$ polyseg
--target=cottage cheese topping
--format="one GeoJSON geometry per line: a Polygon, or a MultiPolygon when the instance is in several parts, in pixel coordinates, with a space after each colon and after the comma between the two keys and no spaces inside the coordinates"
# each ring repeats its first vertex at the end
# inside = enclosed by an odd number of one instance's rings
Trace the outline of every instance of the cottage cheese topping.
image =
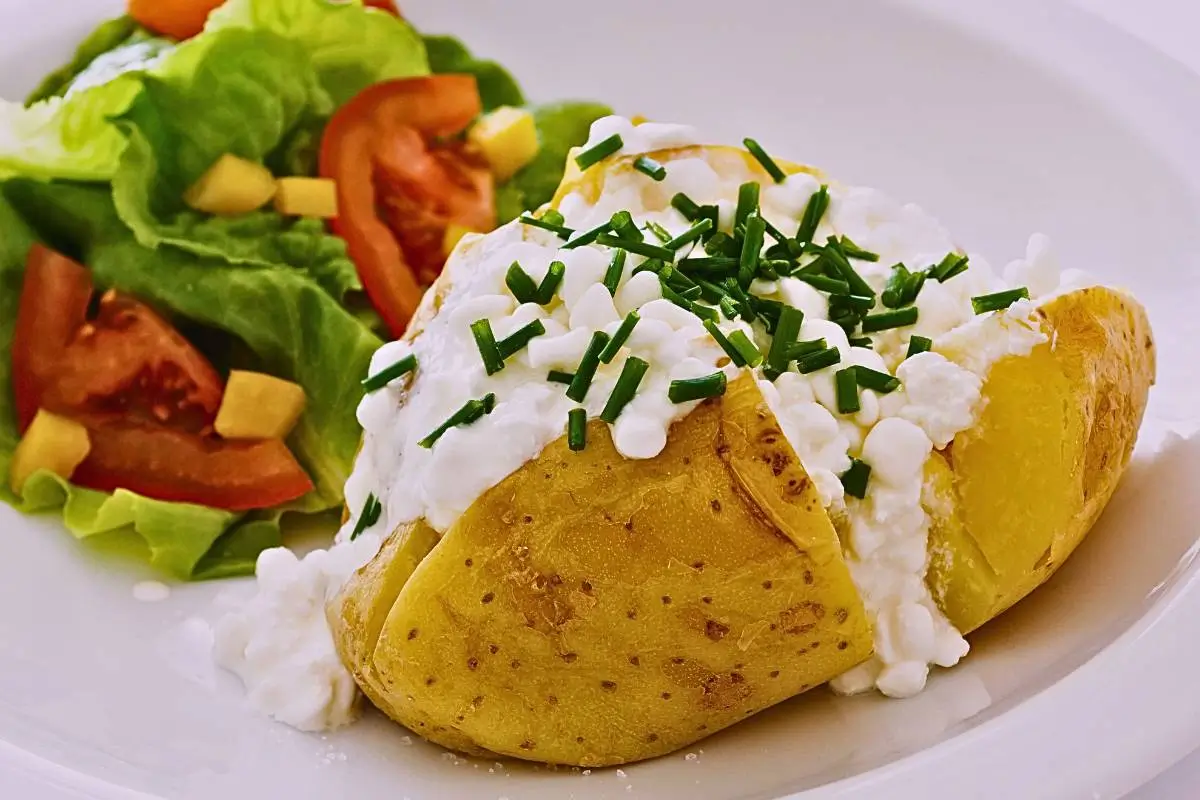
{"type": "MultiPolygon", "coordinates": [[[[611,428],[616,448],[627,458],[652,458],[663,450],[671,424],[688,414],[698,403],[671,404],[666,392],[671,380],[705,376],[721,368],[731,380],[738,372],[695,315],[664,298],[659,276],[639,269],[645,257],[629,254],[615,295],[601,284],[613,252],[597,244],[564,250],[562,238],[515,222],[487,236],[466,238],[447,264],[440,310],[413,341],[387,344],[372,361],[373,374],[412,353],[420,365],[414,376],[366,397],[359,409],[365,445],[346,489],[348,507],[357,514],[372,495],[384,507],[378,522],[358,542],[346,543],[349,525],[330,554],[295,561],[282,554],[263,554],[259,596],[218,633],[219,658],[244,678],[256,704],[284,721],[312,727],[346,720],[353,683],[335,658],[319,607],[395,526],[422,518],[443,532],[485,491],[513,473],[564,434],[572,403],[562,385],[546,381],[548,370],[574,371],[596,331],[614,334],[627,313],[636,309],[642,318],[616,358],[600,366],[583,404],[589,418],[599,416],[628,357],[637,356],[651,365],[635,397],[611,428]],[[469,325],[486,317],[499,340],[537,319],[546,330],[488,377],[469,325]],[[513,262],[539,283],[556,260],[565,264],[565,276],[555,299],[546,305],[518,304],[504,279],[513,262]],[[417,444],[468,401],[495,394],[495,410],[472,424],[452,428],[430,449],[417,444]]],[[[841,364],[805,375],[791,370],[770,381],[757,369],[760,389],[842,533],[847,562],[876,628],[875,658],[833,682],[839,692],[877,688],[890,696],[909,696],[924,687],[930,664],[953,666],[967,651],[967,644],[938,609],[925,585],[929,519],[921,504],[924,460],[974,423],[980,410],[982,381],[997,358],[1027,352],[1044,340],[1031,301],[976,317],[969,298],[1024,284],[1035,298],[1059,290],[1062,280],[1044,237],[1034,236],[1024,257],[998,274],[972,253],[969,270],[942,283],[929,279],[916,301],[917,324],[870,334],[870,347],[852,346],[845,330],[830,319],[828,295],[793,277],[753,282],[751,293],[804,311],[800,340],[822,338],[841,355],[841,364]],[[902,387],[886,395],[862,388],[858,413],[838,414],[834,372],[852,364],[897,376],[902,387]],[[873,471],[865,498],[847,497],[840,478],[853,457],[868,462],[873,471]],[[934,338],[937,352],[906,356],[912,335],[934,338]]],[[[692,224],[669,203],[677,191],[717,208],[722,230],[730,231],[739,185],[752,177],[738,160],[711,161],[696,157],[671,161],[661,183],[630,169],[608,174],[600,197],[571,193],[558,206],[567,226],[582,233],[626,209],[643,229],[653,222],[675,237],[692,224]]],[[[895,263],[916,271],[935,265],[956,248],[944,229],[917,206],[899,204],[874,189],[830,187],[830,203],[814,241],[839,234],[879,256],[878,261],[852,260],[856,271],[881,294],[895,263]]],[[[619,132],[625,155],[696,143],[695,131],[681,126],[642,124],[612,117],[596,121],[588,146],[619,132]]],[[[794,232],[820,181],[803,172],[761,189],[761,213],[776,229],[794,232]]],[[[726,334],[741,329],[765,352],[771,340],[761,322],[730,321],[721,316],[719,326],[726,334]]]]}

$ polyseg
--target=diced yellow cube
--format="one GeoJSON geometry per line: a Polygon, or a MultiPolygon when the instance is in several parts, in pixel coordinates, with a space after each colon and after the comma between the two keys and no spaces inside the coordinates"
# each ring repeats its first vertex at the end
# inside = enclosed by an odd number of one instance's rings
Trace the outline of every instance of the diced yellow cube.
{"type": "Polygon", "coordinates": [[[498,108],[482,117],[469,132],[467,139],[478,147],[488,162],[495,179],[500,182],[506,181],[535,158],[539,150],[539,144],[535,122],[531,112],[508,106],[498,108]]]}
{"type": "Polygon", "coordinates": [[[184,201],[190,207],[202,212],[220,215],[236,215],[248,213],[266,205],[276,193],[276,180],[267,167],[226,153],[190,188],[185,192],[184,201]]]}
{"type": "Polygon", "coordinates": [[[637,126],[641,125],[649,121],[645,116],[641,115],[635,115],[630,118],[632,125],[637,126]]]}
{"type": "Polygon", "coordinates": [[[296,425],[306,406],[306,396],[303,388],[294,383],[261,373],[233,370],[230,374],[214,428],[219,435],[228,439],[285,439],[296,425]]]}
{"type": "Polygon", "coordinates": [[[443,241],[443,251],[448,257],[465,235],[478,232],[464,226],[452,223],[448,225],[445,231],[443,241]]]}
{"type": "Polygon", "coordinates": [[[278,180],[275,201],[275,209],[285,215],[315,218],[335,218],[338,214],[337,184],[334,180],[323,178],[287,177],[278,180]]]}
{"type": "Polygon", "coordinates": [[[87,429],[79,423],[40,409],[15,451],[10,467],[9,482],[14,493],[21,494],[29,477],[37,471],[47,470],[65,479],[69,479],[79,465],[87,458],[91,447],[87,429]]]}

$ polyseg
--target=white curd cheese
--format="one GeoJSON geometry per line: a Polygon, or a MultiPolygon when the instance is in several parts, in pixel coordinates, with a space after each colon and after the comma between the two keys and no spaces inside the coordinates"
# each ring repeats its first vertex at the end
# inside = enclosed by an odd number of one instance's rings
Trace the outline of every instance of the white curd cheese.
{"type": "MultiPolygon", "coordinates": [[[[723,372],[731,381],[740,373],[693,312],[665,299],[662,283],[640,255],[629,253],[615,294],[602,284],[614,251],[598,244],[569,248],[554,234],[514,222],[488,235],[464,240],[447,265],[439,310],[413,340],[384,346],[372,361],[372,374],[411,354],[418,360],[417,372],[365,397],[357,413],[364,430],[363,448],[345,493],[353,518],[331,551],[297,559],[271,550],[259,562],[259,594],[217,629],[218,660],[243,677],[256,707],[305,730],[341,724],[353,714],[354,682],[337,661],[321,608],[354,570],[373,555],[383,534],[421,517],[444,532],[482,493],[525,465],[565,432],[569,410],[580,405],[591,419],[600,416],[628,359],[637,357],[649,365],[636,394],[611,427],[616,448],[625,458],[653,458],[665,447],[670,427],[699,403],[673,404],[666,394],[671,381],[723,372]],[[641,319],[610,363],[601,363],[582,403],[567,398],[564,385],[546,380],[549,369],[574,373],[597,332],[612,336],[633,310],[641,319]],[[486,318],[498,341],[536,320],[546,329],[488,376],[470,325],[486,318]],[[555,298],[545,305],[517,302],[504,279],[515,262],[538,284],[556,260],[566,268],[555,298]],[[446,431],[431,448],[419,443],[465,404],[492,395],[491,413],[446,431]],[[370,497],[383,505],[378,521],[354,543],[347,535],[370,497]]],[[[1033,302],[1018,302],[1006,310],[975,316],[971,297],[1026,284],[1035,300],[1060,290],[1062,281],[1045,237],[1033,237],[1024,257],[998,275],[974,253],[966,271],[943,282],[930,277],[916,300],[917,324],[870,333],[868,348],[832,320],[829,296],[798,277],[754,281],[749,292],[804,311],[800,340],[820,339],[839,351],[839,364],[801,375],[794,367],[770,380],[760,367],[753,371],[763,394],[841,531],[849,568],[875,626],[875,657],[832,683],[839,692],[878,690],[896,697],[921,691],[932,665],[951,666],[967,653],[967,643],[940,612],[925,585],[929,520],[922,504],[923,463],[978,418],[983,381],[996,359],[1029,351],[1044,340],[1033,302]],[[896,376],[901,385],[889,394],[861,388],[859,411],[839,414],[834,374],[851,365],[896,376]],[[872,471],[864,498],[848,496],[840,480],[854,458],[865,462],[872,471]],[[934,339],[935,351],[908,357],[913,335],[934,339]]],[[[899,262],[914,272],[935,266],[957,248],[939,223],[916,206],[899,204],[875,189],[829,186],[829,207],[813,241],[844,235],[879,259],[850,261],[878,295],[899,262]]],[[[739,187],[750,175],[721,175],[699,157],[671,161],[661,183],[630,169],[608,177],[598,199],[570,193],[558,206],[567,227],[583,232],[607,222],[615,211],[630,211],[637,226],[660,225],[673,238],[693,224],[669,204],[676,192],[716,207],[722,231],[730,233],[739,187]]],[[[619,133],[623,156],[697,143],[694,129],[607,117],[595,122],[587,147],[619,133]]],[[[761,189],[761,214],[773,227],[793,233],[820,184],[812,175],[798,174],[761,189]]],[[[718,325],[726,335],[740,329],[766,353],[771,341],[761,321],[728,320],[721,314],[718,325]]],[[[706,255],[688,246],[677,257],[706,255]]]]}

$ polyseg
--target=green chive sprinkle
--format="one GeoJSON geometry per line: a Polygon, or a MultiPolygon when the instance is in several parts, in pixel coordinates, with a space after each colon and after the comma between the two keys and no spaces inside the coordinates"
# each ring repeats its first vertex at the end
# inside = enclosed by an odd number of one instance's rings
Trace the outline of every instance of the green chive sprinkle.
{"type": "Polygon", "coordinates": [[[661,273],[666,265],[665,261],[659,258],[654,258],[646,260],[632,270],[632,274],[635,275],[648,271],[657,274],[661,273]]]}
{"type": "Polygon", "coordinates": [[[536,302],[540,305],[547,305],[553,300],[554,296],[564,277],[566,268],[562,261],[552,261],[546,274],[537,289],[536,302]]]}
{"type": "Polygon", "coordinates": [[[788,348],[796,343],[805,316],[802,311],[790,306],[783,306],[780,311],[777,323],[775,327],[774,336],[766,358],[767,365],[778,372],[786,371],[791,360],[788,354],[788,348]]]}
{"type": "Polygon", "coordinates": [[[855,347],[868,349],[872,349],[873,345],[873,340],[868,337],[851,337],[847,340],[851,347],[855,347]]]}
{"type": "Polygon", "coordinates": [[[788,242],[788,238],[764,217],[764,225],[766,235],[770,236],[773,241],[780,245],[784,245],[785,249],[788,242]]]}
{"type": "Polygon", "coordinates": [[[915,302],[921,291],[927,279],[927,275],[924,271],[920,271],[911,274],[906,283],[904,290],[903,300],[906,305],[915,302]]]}
{"type": "Polygon", "coordinates": [[[795,237],[796,241],[804,244],[811,243],[829,204],[828,185],[821,185],[820,189],[810,197],[805,209],[799,229],[795,237]]]}
{"type": "Polygon", "coordinates": [[[937,265],[929,269],[929,276],[943,283],[953,277],[966,271],[968,267],[968,256],[955,253],[950,253],[937,265]]]}
{"type": "Polygon", "coordinates": [[[873,308],[877,299],[873,296],[866,296],[854,294],[837,295],[832,299],[841,307],[851,309],[858,312],[864,312],[873,308]]]}
{"type": "Polygon", "coordinates": [[[710,273],[727,273],[737,269],[740,259],[724,256],[709,256],[682,259],[676,265],[680,270],[710,273]]]}
{"type": "Polygon", "coordinates": [[[585,399],[598,367],[600,354],[608,343],[610,337],[602,331],[595,331],[578,367],[574,377],[566,392],[567,397],[581,404],[585,399]]]}
{"type": "Polygon", "coordinates": [[[557,370],[551,370],[547,376],[547,381],[556,383],[569,385],[573,380],[575,376],[573,373],[557,370]]]}
{"type": "Polygon", "coordinates": [[[759,210],[759,203],[760,185],[756,182],[746,182],[739,187],[738,199],[736,207],[733,226],[735,231],[744,226],[749,216],[759,210]]]}
{"type": "Polygon", "coordinates": [[[574,249],[591,244],[595,241],[598,236],[611,230],[611,223],[605,223],[571,239],[563,245],[562,249],[574,249]]]}
{"type": "Polygon", "coordinates": [[[854,414],[861,410],[861,403],[858,391],[858,385],[856,368],[852,366],[838,370],[835,374],[836,404],[839,414],[854,414]]]}
{"type": "Polygon", "coordinates": [[[718,304],[728,296],[723,288],[710,281],[699,278],[696,281],[701,290],[703,298],[708,302],[714,304],[718,304]]]}
{"type": "Polygon", "coordinates": [[[546,330],[541,320],[533,320],[496,344],[502,358],[506,359],[519,352],[527,346],[531,340],[545,334],[546,330]]]}
{"type": "Polygon", "coordinates": [[[416,356],[410,354],[388,367],[362,381],[361,386],[366,393],[372,393],[385,387],[395,380],[415,370],[417,366],[416,356]]]}
{"type": "Polygon", "coordinates": [[[354,541],[364,532],[375,525],[379,520],[383,511],[382,503],[378,500],[374,494],[369,494],[350,537],[350,541],[354,541]]]}
{"type": "Polygon", "coordinates": [[[701,215],[701,207],[684,193],[681,192],[674,195],[671,201],[671,206],[678,210],[689,222],[693,222],[701,215]]]}
{"type": "Polygon", "coordinates": [[[848,295],[850,291],[849,283],[843,280],[829,277],[824,275],[797,273],[794,277],[810,285],[815,289],[836,295],[848,295]]]}
{"type": "Polygon", "coordinates": [[[729,293],[731,297],[735,299],[739,309],[740,315],[746,322],[753,322],[758,316],[754,303],[751,299],[751,296],[746,293],[734,277],[730,277],[722,281],[722,285],[729,293]]]}
{"type": "Polygon", "coordinates": [[[629,312],[599,357],[600,361],[606,364],[611,363],[629,338],[640,318],[636,310],[629,312]]]}
{"type": "Polygon", "coordinates": [[[839,245],[843,253],[848,257],[871,262],[877,262],[880,258],[878,254],[866,250],[860,247],[846,236],[842,235],[839,241],[839,245]]]}
{"type": "Polygon", "coordinates": [[[582,408],[572,408],[568,416],[568,443],[570,450],[577,452],[584,450],[586,446],[587,422],[586,410],[582,408]]]}
{"type": "MultiPolygon", "coordinates": [[[[523,224],[543,229],[555,233],[563,239],[569,239],[574,233],[573,229],[565,227],[561,222],[557,223],[549,221],[545,219],[550,217],[551,212],[547,212],[542,220],[527,214],[521,216],[520,220],[523,224]]],[[[557,219],[562,220],[561,214],[557,214],[557,219]]]]}
{"type": "Polygon", "coordinates": [[[744,356],[720,330],[715,322],[706,320],[703,324],[705,328],[734,364],[739,367],[743,367],[747,365],[748,361],[744,356]]]}
{"type": "Polygon", "coordinates": [[[748,138],[744,138],[743,144],[753,157],[757,160],[776,183],[782,183],[787,177],[785,173],[754,139],[748,138]]]}
{"type": "Polygon", "coordinates": [[[859,499],[865,498],[871,472],[870,466],[861,460],[851,458],[851,467],[840,476],[843,487],[846,494],[859,499]]]}
{"type": "Polygon", "coordinates": [[[492,330],[490,322],[486,317],[471,323],[470,328],[480,353],[487,375],[492,375],[504,369],[505,364],[492,330]]]}
{"type": "Polygon", "coordinates": [[[715,308],[697,303],[691,303],[688,309],[690,311],[702,320],[717,322],[720,318],[720,312],[715,308]]]}
{"type": "Polygon", "coordinates": [[[757,366],[763,362],[763,355],[756,345],[752,342],[743,330],[739,329],[732,332],[729,337],[729,341],[732,345],[740,354],[747,365],[753,367],[757,366]]]}
{"type": "Polygon", "coordinates": [[[541,217],[541,221],[560,227],[565,224],[565,219],[561,212],[556,209],[551,208],[546,210],[541,217]]]}
{"type": "Polygon", "coordinates": [[[828,349],[809,354],[797,360],[797,369],[802,374],[808,374],[833,365],[839,363],[841,359],[840,352],[837,348],[828,348],[828,349]]]}
{"type": "Polygon", "coordinates": [[[700,298],[703,292],[699,286],[693,285],[694,286],[678,289],[677,290],[680,296],[689,301],[694,301],[700,298]]]}
{"type": "Polygon", "coordinates": [[[898,308],[905,305],[905,299],[908,292],[907,287],[912,274],[903,263],[898,263],[893,266],[892,270],[881,296],[882,305],[887,308],[898,308]]]}
{"type": "Polygon", "coordinates": [[[857,272],[850,264],[836,239],[829,236],[824,250],[824,254],[840,277],[848,282],[854,295],[874,297],[876,291],[857,272]]]}
{"type": "Polygon", "coordinates": [[[664,166],[655,160],[645,156],[640,156],[635,161],[633,165],[636,170],[650,177],[654,180],[660,182],[666,177],[667,172],[664,166]]]}
{"type": "Polygon", "coordinates": [[[887,373],[860,366],[855,366],[857,384],[861,387],[882,394],[888,394],[899,388],[901,383],[899,379],[887,373]]]}
{"type": "Polygon", "coordinates": [[[719,208],[714,204],[707,204],[699,208],[699,219],[709,219],[712,227],[705,237],[706,240],[717,234],[719,225],[719,208]]]}
{"type": "Polygon", "coordinates": [[[795,342],[787,346],[786,351],[786,357],[788,361],[795,360],[813,353],[824,351],[829,348],[824,337],[819,339],[795,342]]]}
{"type": "Polygon", "coordinates": [[[494,393],[489,393],[484,398],[470,400],[441,425],[418,443],[423,448],[430,449],[446,432],[455,427],[469,425],[489,414],[494,410],[496,399],[494,393]]]}
{"type": "Polygon", "coordinates": [[[618,134],[613,134],[590,148],[579,153],[575,159],[576,163],[580,170],[585,170],[622,149],[624,145],[622,137],[618,134]]]}
{"type": "Polygon", "coordinates": [[[725,317],[731,321],[737,318],[741,313],[738,303],[729,295],[725,295],[718,302],[720,310],[725,317]]]}
{"type": "Polygon", "coordinates": [[[745,233],[740,254],[738,280],[743,287],[748,287],[754,278],[758,270],[760,261],[765,229],[762,217],[756,212],[752,212],[747,218],[745,224],[745,233]]]}
{"type": "Polygon", "coordinates": [[[615,423],[625,407],[634,397],[638,387],[649,368],[649,363],[631,355],[625,362],[614,389],[600,415],[601,420],[610,424],[615,423]]]}
{"type": "Polygon", "coordinates": [[[756,314],[762,318],[768,333],[774,335],[782,310],[785,306],[782,302],[751,295],[746,298],[756,314]]]}
{"type": "Polygon", "coordinates": [[[724,371],[719,371],[707,376],[690,379],[672,381],[669,386],[668,397],[672,403],[677,404],[724,395],[727,387],[727,379],[724,371]]]}
{"type": "Polygon", "coordinates": [[[538,295],[538,286],[529,275],[523,269],[518,262],[514,261],[507,272],[505,282],[515,299],[521,304],[535,302],[538,295]]]}
{"type": "Polygon", "coordinates": [[[622,240],[640,242],[644,240],[644,235],[634,222],[632,216],[628,211],[623,210],[614,213],[610,220],[610,226],[612,231],[622,240]]]}
{"type": "Polygon", "coordinates": [[[913,335],[910,339],[908,349],[906,354],[906,358],[910,358],[921,353],[931,351],[933,342],[930,338],[918,335],[913,335]]]}
{"type": "Polygon", "coordinates": [[[664,244],[670,242],[672,238],[669,232],[661,225],[653,221],[646,221],[645,228],[649,230],[664,244]]]}
{"type": "Polygon", "coordinates": [[[611,296],[615,296],[622,278],[627,257],[627,250],[619,249],[614,251],[612,258],[604,276],[603,283],[608,290],[611,296]]]}
{"type": "Polygon", "coordinates": [[[871,333],[915,324],[918,319],[918,310],[914,305],[901,309],[864,316],[861,323],[863,333],[871,333]]]}
{"type": "Polygon", "coordinates": [[[971,298],[972,306],[976,315],[1005,309],[1021,299],[1030,299],[1029,291],[1025,286],[1013,289],[971,298]]]}
{"type": "Polygon", "coordinates": [[[718,257],[737,257],[740,253],[740,244],[728,234],[718,231],[710,235],[704,246],[705,251],[711,256],[718,257]]]}
{"type": "Polygon", "coordinates": [[[598,237],[597,242],[602,245],[624,249],[630,252],[650,258],[656,258],[671,261],[674,257],[674,252],[664,247],[643,242],[626,240],[610,234],[605,234],[598,237]]]}
{"type": "Polygon", "coordinates": [[[666,242],[664,246],[671,250],[677,250],[699,239],[712,228],[712,222],[708,219],[702,219],[680,235],[666,242]]]}

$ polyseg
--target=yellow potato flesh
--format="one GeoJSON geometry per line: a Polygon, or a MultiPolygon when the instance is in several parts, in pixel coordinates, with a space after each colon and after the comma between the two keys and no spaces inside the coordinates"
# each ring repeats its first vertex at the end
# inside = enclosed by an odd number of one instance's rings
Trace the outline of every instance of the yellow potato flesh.
{"type": "Polygon", "coordinates": [[[614,450],[606,424],[592,422],[586,451],[570,452],[564,438],[476,501],[404,583],[408,566],[389,572],[398,545],[422,525],[399,530],[373,563],[355,577],[330,608],[340,653],[378,706],[413,730],[447,747],[547,762],[593,766],[628,762],[673,751],[839,674],[870,655],[872,633],[842,557],[840,543],[812,485],[751,378],[743,376],[721,400],[706,403],[673,427],[667,449],[653,460],[625,460],[614,450]]]}
{"type": "Polygon", "coordinates": [[[927,466],[930,487],[926,500],[933,519],[927,582],[947,617],[963,632],[972,631],[1006,610],[1050,577],[1074,550],[1102,512],[1130,459],[1154,375],[1155,349],[1145,311],[1135,300],[1116,290],[1096,286],[1068,293],[1045,304],[1039,312],[1050,341],[1035,348],[1028,357],[1008,357],[994,364],[983,386],[985,405],[976,425],[963,433],[927,466]]]}

